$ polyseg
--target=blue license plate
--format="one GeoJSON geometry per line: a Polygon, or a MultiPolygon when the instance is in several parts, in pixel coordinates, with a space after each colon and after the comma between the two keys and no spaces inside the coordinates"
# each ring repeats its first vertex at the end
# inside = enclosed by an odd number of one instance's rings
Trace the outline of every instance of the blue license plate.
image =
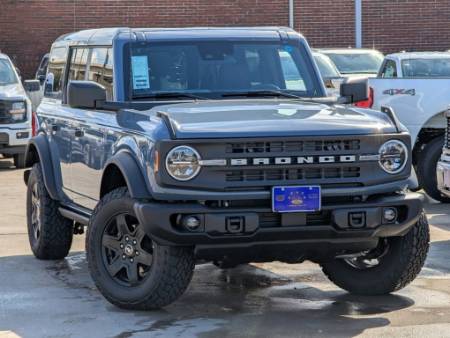
{"type": "Polygon", "coordinates": [[[278,186],[272,188],[272,208],[274,212],[310,212],[319,211],[321,208],[321,190],[320,186],[278,186]]]}

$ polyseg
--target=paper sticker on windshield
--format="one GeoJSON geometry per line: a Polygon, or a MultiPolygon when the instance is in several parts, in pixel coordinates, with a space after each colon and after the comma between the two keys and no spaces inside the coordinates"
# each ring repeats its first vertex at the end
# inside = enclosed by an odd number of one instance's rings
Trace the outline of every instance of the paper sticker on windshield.
{"type": "Polygon", "coordinates": [[[132,56],[132,71],[133,85],[133,89],[137,90],[142,89],[149,89],[150,87],[149,77],[148,70],[148,56],[132,56]]]}

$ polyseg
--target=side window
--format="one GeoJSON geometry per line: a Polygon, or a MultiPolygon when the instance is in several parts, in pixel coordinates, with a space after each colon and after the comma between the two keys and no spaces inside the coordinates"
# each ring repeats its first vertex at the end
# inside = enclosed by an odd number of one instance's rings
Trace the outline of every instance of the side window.
{"type": "Polygon", "coordinates": [[[89,48],[73,48],[72,51],[68,77],[68,81],[73,80],[85,80],[87,63],[88,56],[89,52],[89,48]]]}
{"type": "Polygon", "coordinates": [[[47,75],[45,83],[45,91],[44,93],[45,97],[55,98],[60,99],[62,95],[62,91],[63,75],[66,63],[67,55],[67,47],[56,47],[51,50],[50,58],[49,59],[47,75]]]}
{"type": "Polygon", "coordinates": [[[298,68],[290,53],[281,49],[279,52],[280,61],[285,83],[285,88],[289,90],[294,90],[305,91],[306,89],[303,78],[302,78],[298,68]]]}
{"type": "Polygon", "coordinates": [[[395,61],[391,60],[387,60],[385,63],[381,73],[381,77],[384,78],[396,78],[397,76],[397,72],[396,65],[395,61]]]}
{"type": "Polygon", "coordinates": [[[107,94],[107,99],[112,101],[113,91],[113,71],[112,48],[96,47],[91,50],[91,59],[89,64],[87,80],[94,81],[104,86],[106,90],[107,94]]]}

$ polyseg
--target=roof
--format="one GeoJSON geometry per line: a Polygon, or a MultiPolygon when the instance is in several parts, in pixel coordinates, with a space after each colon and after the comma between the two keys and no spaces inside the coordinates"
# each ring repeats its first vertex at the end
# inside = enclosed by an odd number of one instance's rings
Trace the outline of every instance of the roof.
{"type": "Polygon", "coordinates": [[[270,39],[280,39],[280,33],[289,34],[293,33],[298,34],[292,29],[285,27],[200,27],[178,28],[137,28],[118,27],[114,28],[108,28],[85,30],[67,34],[59,37],[54,44],[65,44],[69,43],[76,44],[112,44],[112,41],[120,36],[124,39],[137,40],[153,40],[189,38],[191,39],[210,38],[229,38],[270,39]]]}
{"type": "Polygon", "coordinates": [[[395,53],[387,55],[386,56],[387,58],[394,59],[402,60],[409,59],[434,59],[450,58],[450,52],[401,52],[399,53],[395,53]]]}
{"type": "Polygon", "coordinates": [[[9,56],[0,52],[0,59],[4,59],[9,60],[11,59],[8,57],[9,56]]]}

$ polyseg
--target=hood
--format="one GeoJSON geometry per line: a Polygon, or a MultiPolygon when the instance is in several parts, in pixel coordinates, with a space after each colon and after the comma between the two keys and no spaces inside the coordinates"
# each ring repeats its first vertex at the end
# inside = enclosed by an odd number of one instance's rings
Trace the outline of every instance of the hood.
{"type": "Polygon", "coordinates": [[[163,112],[167,114],[176,137],[180,139],[201,138],[247,137],[315,135],[352,135],[396,132],[395,127],[386,115],[377,111],[347,107],[340,105],[333,106],[296,100],[280,100],[276,99],[264,100],[247,100],[202,101],[160,106],[153,108],[153,112],[163,112]]]}
{"type": "Polygon", "coordinates": [[[0,85],[0,99],[5,99],[20,98],[22,99],[27,97],[26,93],[21,83],[19,82],[15,84],[5,85],[0,85]]]}

